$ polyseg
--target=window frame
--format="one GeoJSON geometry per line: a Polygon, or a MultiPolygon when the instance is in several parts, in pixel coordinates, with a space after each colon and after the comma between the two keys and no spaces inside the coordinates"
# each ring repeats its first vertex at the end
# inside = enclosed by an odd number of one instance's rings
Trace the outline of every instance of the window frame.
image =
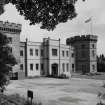
{"type": "Polygon", "coordinates": [[[23,64],[20,64],[20,70],[24,71],[22,70],[24,70],[23,64]]]}
{"type": "Polygon", "coordinates": [[[30,63],[30,70],[33,71],[33,63],[30,63]]]}
{"type": "Polygon", "coordinates": [[[58,56],[58,50],[54,48],[52,48],[52,56],[58,56]]]}
{"type": "Polygon", "coordinates": [[[34,49],[30,48],[30,56],[33,56],[33,50],[34,49]]]}
{"type": "Polygon", "coordinates": [[[20,56],[24,56],[23,51],[24,50],[20,50],[20,56]]]}
{"type": "Polygon", "coordinates": [[[39,69],[39,65],[40,64],[36,63],[36,71],[40,70],[39,69]]]}

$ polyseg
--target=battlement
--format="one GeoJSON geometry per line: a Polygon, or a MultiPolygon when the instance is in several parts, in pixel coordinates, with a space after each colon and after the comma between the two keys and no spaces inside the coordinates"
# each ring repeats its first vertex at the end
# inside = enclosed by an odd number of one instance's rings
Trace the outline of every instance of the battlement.
{"type": "Polygon", "coordinates": [[[97,38],[99,38],[95,35],[82,35],[80,36],[76,36],[69,38],[67,38],[66,43],[69,44],[76,43],[74,42],[81,41],[97,41],[97,38]]]}
{"type": "Polygon", "coordinates": [[[22,25],[21,24],[11,23],[7,21],[6,22],[0,21],[0,30],[4,31],[15,32],[21,32],[21,29],[22,25]]]}

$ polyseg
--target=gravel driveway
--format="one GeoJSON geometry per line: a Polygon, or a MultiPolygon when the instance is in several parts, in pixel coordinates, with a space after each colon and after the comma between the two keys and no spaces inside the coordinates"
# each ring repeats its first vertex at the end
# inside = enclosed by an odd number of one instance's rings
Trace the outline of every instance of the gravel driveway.
{"type": "Polygon", "coordinates": [[[34,93],[34,101],[41,102],[44,104],[42,105],[97,105],[95,104],[99,101],[98,100],[97,96],[98,92],[105,92],[105,90],[102,86],[103,84],[103,80],[84,79],[75,78],[69,79],[63,79],[45,78],[33,78],[35,79],[31,79],[17,80],[11,81],[10,86],[9,84],[5,93],[6,94],[12,94],[17,93],[25,97],[27,97],[27,90],[32,90],[34,93]]]}

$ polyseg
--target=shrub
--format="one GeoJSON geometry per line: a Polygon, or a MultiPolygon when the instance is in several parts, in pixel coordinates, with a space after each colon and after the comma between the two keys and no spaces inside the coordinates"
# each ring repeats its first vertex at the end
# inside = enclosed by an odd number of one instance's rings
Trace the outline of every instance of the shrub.
{"type": "Polygon", "coordinates": [[[24,104],[24,105],[42,105],[42,103],[36,103],[32,102],[32,104],[31,103],[30,101],[26,101],[24,104]]]}
{"type": "Polygon", "coordinates": [[[25,98],[20,96],[19,94],[15,94],[7,96],[2,94],[0,96],[0,105],[4,104],[2,105],[42,105],[42,103],[41,102],[37,103],[38,102],[32,102],[32,104],[31,103],[30,101],[25,99],[25,98]],[[1,103],[2,103],[2,104],[1,104],[1,103]]]}
{"type": "Polygon", "coordinates": [[[99,100],[100,101],[96,104],[99,105],[105,105],[105,94],[100,92],[99,92],[97,96],[98,96],[99,100]]]}
{"type": "Polygon", "coordinates": [[[65,74],[61,74],[59,77],[59,78],[64,79],[68,79],[69,77],[65,74]]]}

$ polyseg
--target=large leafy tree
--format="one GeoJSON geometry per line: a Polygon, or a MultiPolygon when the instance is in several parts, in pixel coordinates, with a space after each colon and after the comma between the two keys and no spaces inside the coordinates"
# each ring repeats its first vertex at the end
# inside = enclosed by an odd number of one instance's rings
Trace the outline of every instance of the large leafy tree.
{"type": "Polygon", "coordinates": [[[14,66],[16,64],[16,60],[14,56],[13,56],[11,52],[11,48],[9,46],[9,40],[6,35],[5,35],[2,33],[0,33],[0,87],[2,88],[6,85],[8,78],[7,77],[9,74],[11,70],[12,66],[14,66]]]}
{"type": "MultiPolygon", "coordinates": [[[[1,0],[1,13],[5,12],[4,11],[3,8],[4,4],[12,3],[12,4],[16,6],[17,10],[21,13],[19,14],[24,16],[26,20],[30,20],[30,25],[40,24],[41,25],[40,28],[50,30],[54,30],[54,29],[59,23],[63,23],[69,21],[67,20],[71,20],[77,16],[77,14],[75,10],[75,5],[76,1],[79,1],[77,0],[1,0]]],[[[84,1],[86,0],[82,0],[84,1]]]]}

